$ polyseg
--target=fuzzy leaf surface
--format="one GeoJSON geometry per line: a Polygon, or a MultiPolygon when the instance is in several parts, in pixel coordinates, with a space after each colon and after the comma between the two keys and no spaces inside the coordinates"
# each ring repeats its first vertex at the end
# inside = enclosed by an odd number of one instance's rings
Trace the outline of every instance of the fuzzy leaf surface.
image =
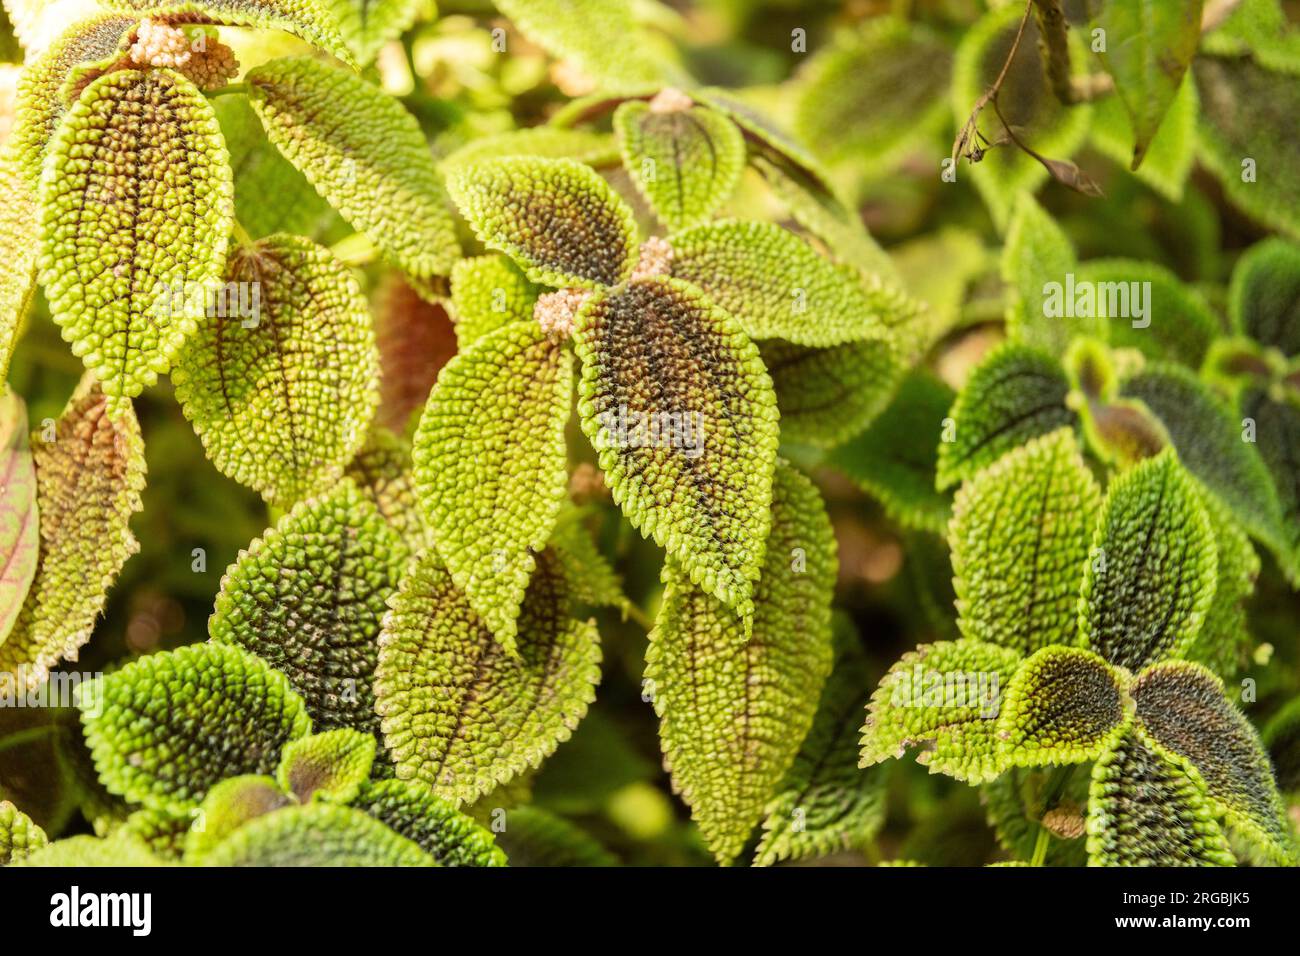
{"type": "Polygon", "coordinates": [[[37,570],[39,545],[39,518],[36,476],[29,439],[26,408],[20,397],[12,391],[0,398],[0,483],[4,496],[0,503],[0,646],[4,643],[15,623],[37,570]]]}
{"type": "Polygon", "coordinates": [[[480,337],[503,326],[533,318],[533,308],[541,292],[508,257],[498,254],[461,259],[453,269],[451,283],[451,300],[457,339],[462,351],[466,350],[480,337]]]}
{"type": "Polygon", "coordinates": [[[373,735],[349,729],[336,729],[290,741],[284,746],[276,776],[282,789],[296,797],[299,803],[306,804],[319,799],[337,803],[350,803],[360,794],[362,786],[369,777],[376,754],[376,741],[373,735]]]}
{"type": "Polygon", "coordinates": [[[220,867],[354,867],[435,866],[434,860],[411,840],[397,834],[374,818],[350,807],[320,803],[303,806],[292,806],[258,817],[242,826],[202,858],[202,865],[220,867]]]}
{"type": "Polygon", "coordinates": [[[443,866],[499,867],[506,865],[506,855],[497,845],[492,833],[458,810],[449,802],[438,797],[427,787],[415,780],[386,780],[366,785],[359,796],[351,805],[377,819],[397,833],[415,842],[443,866]]]}

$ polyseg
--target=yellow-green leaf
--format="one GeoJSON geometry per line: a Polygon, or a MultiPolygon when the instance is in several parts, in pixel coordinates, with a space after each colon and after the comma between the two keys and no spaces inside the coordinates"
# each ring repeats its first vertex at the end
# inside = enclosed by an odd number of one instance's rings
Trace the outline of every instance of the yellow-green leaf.
{"type": "Polygon", "coordinates": [[[257,817],[240,827],[203,857],[201,865],[219,867],[359,867],[436,866],[436,862],[415,843],[397,834],[380,822],[356,809],[324,803],[301,806],[292,806],[257,817]]]}
{"type": "Polygon", "coordinates": [[[36,477],[27,429],[27,413],[21,398],[12,392],[0,398],[0,485],[4,496],[0,503],[0,646],[12,629],[36,573],[39,543],[39,518],[36,477]]]}

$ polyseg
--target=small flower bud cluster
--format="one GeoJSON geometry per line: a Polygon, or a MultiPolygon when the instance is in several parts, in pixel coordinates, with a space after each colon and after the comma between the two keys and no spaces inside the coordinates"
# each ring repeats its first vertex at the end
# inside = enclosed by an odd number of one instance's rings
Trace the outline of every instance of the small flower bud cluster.
{"type": "Polygon", "coordinates": [[[202,89],[215,89],[223,86],[238,74],[239,66],[233,51],[213,37],[206,37],[198,50],[185,30],[170,24],[144,19],[136,30],[136,38],[129,50],[130,60],[134,65],[171,68],[184,75],[202,89]]]}
{"type": "Polygon", "coordinates": [[[666,87],[654,96],[649,103],[650,112],[656,114],[666,114],[686,111],[692,108],[694,104],[693,100],[685,93],[679,89],[672,87],[666,87]]]}
{"type": "Polygon", "coordinates": [[[543,294],[539,297],[534,306],[534,317],[546,333],[553,338],[564,339],[572,335],[576,315],[583,303],[592,295],[589,290],[571,288],[543,294]]]}
{"type": "Polygon", "coordinates": [[[670,274],[673,261],[673,250],[668,240],[660,237],[651,237],[642,244],[639,251],[639,261],[632,275],[632,279],[646,279],[654,276],[670,274]]]}

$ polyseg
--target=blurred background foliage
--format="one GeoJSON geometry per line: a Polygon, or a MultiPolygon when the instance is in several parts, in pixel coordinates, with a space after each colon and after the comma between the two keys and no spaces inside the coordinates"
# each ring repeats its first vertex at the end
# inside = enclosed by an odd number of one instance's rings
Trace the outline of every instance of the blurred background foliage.
{"type": "MultiPolygon", "coordinates": [[[[1129,172],[1127,120],[1114,102],[1066,109],[1052,99],[1034,41],[1022,45],[1001,98],[1010,118],[1045,154],[1074,160],[1105,196],[1081,196],[1006,150],[991,152],[982,190],[964,163],[954,185],[939,176],[957,128],[1002,62],[1023,4],[947,0],[635,0],[646,47],[706,83],[727,87],[798,135],[831,171],[835,184],[888,252],[909,291],[930,304],[923,364],[950,389],[959,388],[971,366],[1001,339],[1007,292],[997,270],[1005,215],[1018,186],[1039,186],[1038,199],[1068,234],[1081,258],[1126,257],[1158,263],[1202,292],[1222,317],[1228,275],[1242,250],[1276,230],[1300,234],[1300,205],[1292,193],[1267,225],[1233,202],[1207,159],[1207,142],[1223,132],[1194,101],[1174,107],[1140,175],[1129,172]],[[983,46],[971,46],[991,7],[1005,7],[1006,19],[983,46]]],[[[207,622],[224,570],[275,518],[256,495],[213,469],[164,381],[135,401],[145,439],[149,483],[133,527],[142,550],[127,563],[92,641],[70,669],[102,672],[136,656],[206,639],[207,622]]],[[[537,817],[529,826],[578,828],[560,841],[571,857],[656,866],[711,862],[661,768],[655,716],[641,685],[647,632],[609,611],[599,615],[605,662],[597,701],[579,729],[517,796],[557,818],[537,817]]],[[[382,49],[368,73],[417,117],[438,157],[486,135],[544,124],[575,98],[598,92],[582,73],[528,41],[486,0],[420,2],[411,26],[382,49]]],[[[915,645],[955,635],[948,557],[938,534],[901,528],[879,501],[810,449],[785,449],[816,471],[841,547],[837,604],[857,628],[875,684],[887,667],[915,645]]],[[[401,432],[456,344],[447,315],[369,257],[307,189],[278,211],[262,209],[270,232],[281,215],[352,259],[373,298],[386,377],[382,419],[401,432]]],[[[856,849],[815,861],[832,865],[906,859],[937,865],[977,865],[1004,859],[978,791],[906,761],[865,771],[880,778],[879,832],[856,849]]],[[[0,709],[0,795],[23,807],[52,836],[89,830],[101,794],[88,780],[74,720],[60,711],[0,709]]],[[[1247,0],[1245,13],[1201,41],[1224,55],[1247,49],[1286,83],[1282,128],[1255,127],[1260,153],[1286,161],[1300,192],[1300,3],[1247,0]]],[[[1258,727],[1300,690],[1300,602],[1265,554],[1264,569],[1249,611],[1258,651],[1243,679],[1255,682],[1257,699],[1244,705],[1258,727]]],[[[38,300],[12,365],[11,385],[27,399],[32,428],[58,415],[82,372],[38,300]]],[[[629,527],[597,489],[588,517],[634,603],[652,617],[660,596],[661,553],[629,527]]],[[[222,28],[244,66],[308,48],[288,35],[222,28]]],[[[933,454],[902,426],[875,436],[889,466],[932,476],[933,454]]],[[[246,182],[241,221],[258,216],[257,176],[273,183],[275,159],[252,150],[236,157],[236,180],[246,182]]],[[[0,37],[0,136],[7,134],[21,51],[4,22],[0,37]]],[[[750,218],[783,218],[752,170],[725,212],[750,218]]],[[[223,127],[238,129],[237,105],[222,104],[223,127]]],[[[637,197],[617,168],[607,171],[620,192],[637,197]]],[[[1084,2],[1066,4],[1074,24],[1085,21],[1084,2]]],[[[1225,91],[1200,90],[1202,102],[1225,91]]],[[[1263,102],[1237,104],[1266,113],[1263,102]]],[[[1196,100],[1192,82],[1180,97],[1196,100]]]]}

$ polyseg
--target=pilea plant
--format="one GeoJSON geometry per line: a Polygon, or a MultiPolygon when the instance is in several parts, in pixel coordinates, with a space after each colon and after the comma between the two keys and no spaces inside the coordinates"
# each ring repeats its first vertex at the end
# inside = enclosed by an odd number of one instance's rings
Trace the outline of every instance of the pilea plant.
{"type": "Polygon", "coordinates": [[[477,3],[331,0],[6,0],[0,95],[0,371],[9,383],[0,402],[0,702],[0,781],[0,864],[162,866],[772,864],[841,855],[872,862],[950,862],[938,845],[971,844],[959,862],[1102,865],[1295,863],[1296,694],[1290,589],[1300,584],[1300,492],[1291,453],[1300,432],[1299,252],[1292,165],[1297,36],[1275,3],[1100,3],[1071,25],[1055,0],[867,18],[853,5],[765,60],[762,15],[715,45],[699,12],[616,0],[477,3]],[[900,757],[912,748],[945,789],[900,757]]]}

